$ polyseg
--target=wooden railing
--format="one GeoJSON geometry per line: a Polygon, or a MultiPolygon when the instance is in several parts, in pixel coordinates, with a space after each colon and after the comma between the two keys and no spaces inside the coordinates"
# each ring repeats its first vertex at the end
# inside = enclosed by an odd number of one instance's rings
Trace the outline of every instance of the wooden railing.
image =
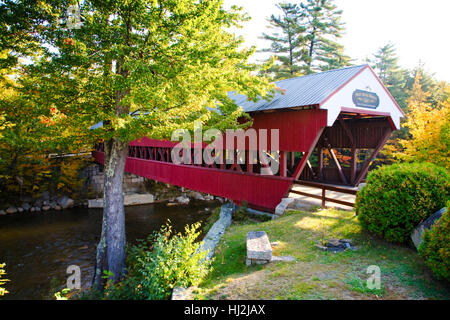
{"type": "Polygon", "coordinates": [[[322,190],[321,196],[305,192],[290,189],[290,192],[296,194],[313,198],[318,199],[322,201],[321,205],[324,209],[327,201],[347,206],[354,207],[354,203],[333,198],[326,197],[326,191],[332,191],[346,194],[355,195],[357,194],[357,190],[353,190],[341,187],[334,186],[330,186],[330,185],[313,182],[294,180],[293,185],[300,185],[310,187],[318,188],[322,190]]]}

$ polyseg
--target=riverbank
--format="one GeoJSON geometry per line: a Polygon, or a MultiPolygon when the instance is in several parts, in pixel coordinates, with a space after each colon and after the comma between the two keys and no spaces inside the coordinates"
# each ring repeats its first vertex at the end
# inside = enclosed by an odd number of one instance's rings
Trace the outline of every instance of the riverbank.
{"type": "Polygon", "coordinates": [[[215,251],[215,259],[212,265],[213,270],[198,288],[192,291],[191,299],[370,299],[450,299],[450,289],[448,283],[437,281],[412,247],[393,245],[373,237],[361,230],[354,212],[329,209],[311,212],[303,211],[290,211],[279,219],[260,223],[249,220],[233,223],[227,230],[215,251]],[[296,258],[295,262],[270,263],[266,265],[246,266],[246,245],[245,241],[247,232],[257,230],[265,231],[271,243],[276,242],[272,253],[278,256],[289,255],[296,258]],[[339,253],[321,251],[314,246],[323,238],[352,239],[357,247],[356,251],[349,250],[339,253]],[[368,277],[367,268],[372,265],[379,266],[381,271],[381,289],[367,289],[366,281],[368,277]]]}
{"type": "MultiPolygon", "coordinates": [[[[81,268],[82,288],[89,287],[93,274],[96,250],[101,230],[102,210],[78,207],[60,211],[50,210],[39,214],[31,213],[13,214],[0,217],[0,261],[6,263],[6,278],[11,280],[5,286],[10,293],[1,298],[2,300],[17,299],[55,299],[54,293],[66,287],[67,271],[68,265],[77,265],[81,268]]],[[[167,206],[168,202],[126,207],[125,211],[127,243],[136,244],[137,239],[144,239],[154,232],[159,230],[169,219],[174,230],[182,232],[186,224],[190,224],[207,221],[214,209],[221,205],[216,201],[199,201],[193,200],[187,205],[179,204],[172,206],[167,206]]]]}

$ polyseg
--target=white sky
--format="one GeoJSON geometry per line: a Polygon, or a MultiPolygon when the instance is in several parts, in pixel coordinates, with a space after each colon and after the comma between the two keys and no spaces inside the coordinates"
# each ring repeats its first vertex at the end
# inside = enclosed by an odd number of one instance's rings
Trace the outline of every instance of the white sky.
{"type": "MultiPolygon", "coordinates": [[[[438,80],[450,81],[450,0],[336,0],[337,7],[343,10],[342,20],[346,25],[345,33],[340,41],[345,47],[346,54],[355,59],[355,63],[359,63],[374,53],[382,46],[390,42],[394,43],[396,47],[400,66],[410,68],[417,66],[420,61],[424,62],[427,70],[435,75],[438,80]]],[[[224,0],[225,6],[237,5],[242,7],[253,18],[236,33],[244,36],[248,45],[256,45],[257,49],[267,48],[268,44],[259,38],[263,32],[271,33],[266,18],[277,11],[275,4],[282,0],[224,0]]],[[[262,58],[262,54],[257,54],[255,58],[262,58]]],[[[286,2],[301,2],[292,0],[286,2]]]]}

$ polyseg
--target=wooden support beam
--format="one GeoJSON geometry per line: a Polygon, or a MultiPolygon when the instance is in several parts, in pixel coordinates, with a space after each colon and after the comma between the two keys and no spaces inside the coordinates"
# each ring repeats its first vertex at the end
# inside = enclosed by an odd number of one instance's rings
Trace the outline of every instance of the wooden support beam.
{"type": "Polygon", "coordinates": [[[317,144],[325,128],[326,127],[322,127],[318,132],[308,151],[304,154],[301,160],[294,173],[293,177],[296,181],[297,180],[301,174],[306,164],[306,163],[317,144]]]}
{"type": "Polygon", "coordinates": [[[374,160],[378,153],[382,148],[390,136],[392,132],[392,128],[386,128],[386,130],[382,138],[376,148],[375,148],[370,156],[365,162],[362,169],[359,174],[354,183],[355,186],[359,185],[359,184],[365,176],[367,173],[370,165],[373,160],[374,160]]]}
{"type": "Polygon", "coordinates": [[[339,122],[341,126],[342,126],[348,137],[350,141],[352,146],[355,146],[355,142],[352,134],[351,131],[345,123],[345,121],[340,118],[339,117],[339,122]]]}
{"type": "Polygon", "coordinates": [[[341,166],[332,148],[330,147],[328,147],[328,149],[335,163],[341,179],[344,184],[348,184],[347,180],[344,174],[341,166]]]}
{"type": "Polygon", "coordinates": [[[311,164],[309,160],[307,160],[307,166],[313,178],[314,176],[315,178],[315,174],[311,164]]]}

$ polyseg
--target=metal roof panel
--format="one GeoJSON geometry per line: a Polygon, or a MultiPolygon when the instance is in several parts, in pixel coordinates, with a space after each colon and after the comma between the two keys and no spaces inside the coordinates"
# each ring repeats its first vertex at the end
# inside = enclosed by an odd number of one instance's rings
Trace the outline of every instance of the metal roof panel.
{"type": "Polygon", "coordinates": [[[290,108],[302,106],[316,105],[320,103],[353,77],[368,65],[360,65],[339,69],[331,70],[319,73],[302,76],[283,80],[275,82],[276,86],[284,90],[285,93],[276,92],[274,97],[270,102],[262,99],[256,102],[249,101],[245,95],[236,94],[232,91],[228,95],[235,103],[243,108],[245,112],[251,112],[267,110],[290,108]]]}

